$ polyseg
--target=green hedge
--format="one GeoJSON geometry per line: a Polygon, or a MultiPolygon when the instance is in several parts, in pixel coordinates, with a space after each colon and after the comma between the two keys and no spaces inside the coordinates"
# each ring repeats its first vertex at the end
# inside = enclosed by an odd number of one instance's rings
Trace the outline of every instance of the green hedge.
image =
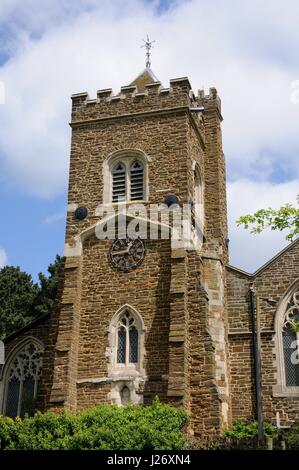
{"type": "Polygon", "coordinates": [[[64,411],[58,415],[51,412],[42,413],[38,412],[33,417],[19,418],[14,419],[0,416],[0,450],[146,450],[182,450],[185,446],[185,439],[183,429],[187,422],[187,416],[184,410],[165,405],[157,400],[150,406],[130,405],[119,407],[112,405],[100,405],[74,414],[64,411]]]}
{"type": "MultiPolygon", "coordinates": [[[[232,427],[224,431],[219,441],[209,448],[236,449],[255,449],[259,448],[258,440],[258,422],[249,422],[245,420],[238,420],[234,422],[232,427]]],[[[284,441],[285,448],[289,450],[299,450],[299,423],[293,425],[289,428],[282,428],[278,429],[276,426],[269,422],[264,422],[264,433],[265,439],[264,443],[260,448],[267,448],[267,438],[270,437],[273,439],[273,448],[276,450],[282,450],[282,444],[284,441]]]]}
{"type": "Polygon", "coordinates": [[[230,428],[223,430],[222,435],[212,437],[207,435],[203,435],[199,438],[189,440],[188,445],[190,449],[203,450],[248,450],[267,449],[267,438],[270,437],[273,439],[273,446],[274,450],[280,450],[285,447],[288,450],[299,450],[299,423],[293,425],[289,428],[283,428],[279,429],[273,424],[269,422],[264,422],[264,433],[265,439],[263,444],[258,442],[258,423],[240,419],[241,420],[236,420],[230,428]]]}
{"type": "MultiPolygon", "coordinates": [[[[226,437],[236,439],[243,439],[258,438],[258,422],[248,422],[244,420],[236,420],[231,428],[227,429],[223,432],[223,436],[226,437]]],[[[264,433],[265,437],[271,437],[275,439],[278,437],[278,430],[273,424],[268,422],[264,422],[264,427],[263,425],[264,433]]]]}
{"type": "MultiPolygon", "coordinates": [[[[264,422],[264,433],[265,437],[272,437],[274,444],[274,448],[279,449],[281,448],[281,442],[284,441],[287,449],[292,450],[299,450],[299,423],[295,423],[289,428],[281,428],[279,429],[271,423],[264,422]]],[[[224,437],[234,441],[238,440],[240,442],[252,440],[253,441],[257,439],[258,433],[258,426],[257,422],[247,422],[244,420],[238,420],[234,422],[233,427],[224,431],[223,435],[224,437]]]]}

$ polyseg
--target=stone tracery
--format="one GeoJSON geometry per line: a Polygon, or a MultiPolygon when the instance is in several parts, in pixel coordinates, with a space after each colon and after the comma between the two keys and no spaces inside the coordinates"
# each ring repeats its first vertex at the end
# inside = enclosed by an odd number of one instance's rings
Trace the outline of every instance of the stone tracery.
{"type": "Polygon", "coordinates": [[[42,369],[43,351],[42,346],[32,341],[30,341],[17,351],[9,364],[7,371],[7,388],[5,404],[5,415],[12,417],[22,415],[26,412],[30,412],[37,394],[38,383],[40,379],[42,369]]]}

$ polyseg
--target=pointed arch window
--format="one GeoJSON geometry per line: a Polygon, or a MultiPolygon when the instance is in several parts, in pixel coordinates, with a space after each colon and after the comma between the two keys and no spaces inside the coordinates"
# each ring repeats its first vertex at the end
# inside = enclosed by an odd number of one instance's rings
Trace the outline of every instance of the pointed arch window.
{"type": "Polygon", "coordinates": [[[198,165],[195,166],[194,173],[194,209],[195,227],[198,235],[201,239],[203,237],[204,225],[204,208],[203,187],[203,183],[202,179],[198,165]]]}
{"type": "Polygon", "coordinates": [[[146,186],[145,182],[146,178],[146,164],[141,158],[134,156],[127,156],[123,155],[120,160],[114,160],[110,166],[111,182],[111,199],[113,203],[121,202],[138,201],[146,200],[146,186]]]}
{"type": "Polygon", "coordinates": [[[136,325],[136,321],[133,315],[127,310],[120,316],[117,327],[117,364],[122,364],[126,366],[130,364],[138,364],[139,335],[136,325]]]}
{"type": "Polygon", "coordinates": [[[125,304],[112,318],[109,327],[109,350],[107,350],[109,357],[108,376],[126,377],[127,372],[131,376],[136,376],[144,374],[144,364],[143,364],[145,352],[144,341],[145,326],[142,318],[138,312],[131,306],[125,304]]]}
{"type": "Polygon", "coordinates": [[[6,368],[5,379],[5,384],[6,388],[5,393],[5,397],[3,410],[5,415],[13,418],[17,416],[24,416],[26,413],[33,414],[37,395],[39,382],[42,368],[43,347],[39,344],[31,340],[15,353],[9,362],[6,368]]]}
{"type": "Polygon", "coordinates": [[[287,387],[299,387],[299,290],[293,294],[289,300],[284,317],[282,332],[282,339],[284,360],[285,378],[285,383],[287,387]]]}
{"type": "Polygon", "coordinates": [[[277,382],[273,387],[273,396],[278,397],[299,397],[299,279],[289,289],[285,296],[281,300],[276,314],[275,323],[275,340],[276,348],[275,352],[276,362],[276,376],[277,382]]]}
{"type": "Polygon", "coordinates": [[[110,398],[112,402],[120,406],[129,402],[134,403],[143,403],[142,385],[146,377],[144,360],[145,356],[145,326],[142,318],[138,311],[128,304],[124,304],[115,314],[111,319],[108,331],[108,342],[109,346],[106,350],[108,361],[108,377],[111,378],[111,385],[110,398]]]}

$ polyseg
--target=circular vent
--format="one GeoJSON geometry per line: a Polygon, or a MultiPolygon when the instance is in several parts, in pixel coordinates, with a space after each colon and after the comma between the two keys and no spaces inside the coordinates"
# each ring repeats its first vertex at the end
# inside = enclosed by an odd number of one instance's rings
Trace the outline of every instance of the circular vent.
{"type": "Polygon", "coordinates": [[[169,207],[175,204],[179,204],[179,198],[175,195],[169,195],[165,197],[165,204],[169,207]]]}
{"type": "Polygon", "coordinates": [[[88,209],[84,206],[79,206],[75,211],[74,216],[76,220],[83,220],[87,217],[88,213],[88,209]]]}

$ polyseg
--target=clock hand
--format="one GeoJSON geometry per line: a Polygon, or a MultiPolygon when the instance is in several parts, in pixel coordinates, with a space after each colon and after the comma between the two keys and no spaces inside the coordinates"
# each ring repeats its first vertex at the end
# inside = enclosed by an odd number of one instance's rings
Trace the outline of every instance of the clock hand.
{"type": "Polygon", "coordinates": [[[124,250],[122,250],[112,253],[116,255],[117,253],[117,255],[120,254],[124,254],[129,253],[131,246],[132,248],[133,242],[134,241],[129,241],[131,242],[128,242],[127,248],[124,250]]]}
{"type": "Polygon", "coordinates": [[[116,251],[112,252],[112,255],[119,255],[128,253],[128,249],[124,250],[116,251]]]}

